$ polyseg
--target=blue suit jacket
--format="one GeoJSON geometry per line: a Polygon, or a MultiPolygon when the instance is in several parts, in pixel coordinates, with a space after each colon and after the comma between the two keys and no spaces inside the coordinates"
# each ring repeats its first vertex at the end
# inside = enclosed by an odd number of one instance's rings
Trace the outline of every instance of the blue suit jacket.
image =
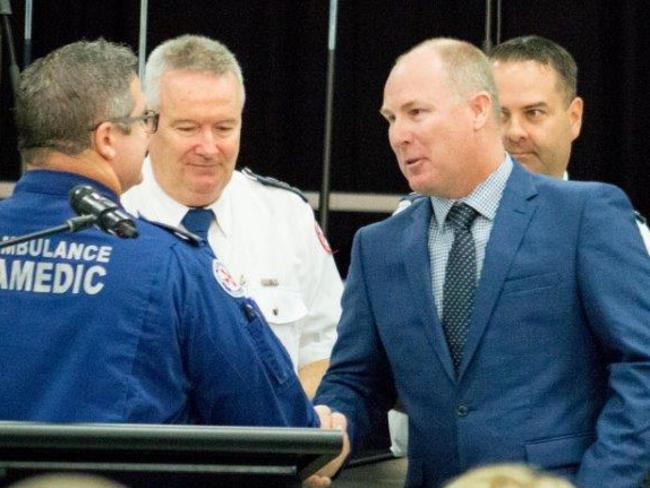
{"type": "Polygon", "coordinates": [[[355,237],[351,264],[343,300],[343,313],[330,367],[314,402],[330,405],[348,416],[353,446],[358,446],[372,427],[373,415],[390,407],[398,394],[410,418],[408,486],[439,486],[443,481],[476,465],[505,461],[523,461],[573,478],[580,487],[636,487],[650,465],[650,261],[634,222],[634,214],[626,196],[611,185],[557,181],[531,174],[515,164],[502,198],[490,235],[459,376],[455,375],[443,331],[433,301],[427,235],[432,210],[429,199],[422,199],[394,217],[361,229],[355,237]]]}

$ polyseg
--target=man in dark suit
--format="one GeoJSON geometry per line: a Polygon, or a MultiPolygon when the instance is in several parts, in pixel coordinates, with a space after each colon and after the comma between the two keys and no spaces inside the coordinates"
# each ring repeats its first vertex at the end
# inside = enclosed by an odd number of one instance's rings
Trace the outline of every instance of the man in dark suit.
{"type": "Polygon", "coordinates": [[[529,173],[507,155],[501,141],[500,110],[489,63],[480,50],[465,42],[436,38],[421,44],[399,57],[386,82],[381,112],[389,123],[389,141],[412,190],[428,195],[393,217],[360,230],[355,238],[337,340],[330,368],[314,399],[322,415],[329,409],[347,416],[353,448],[359,449],[377,417],[400,398],[409,416],[409,487],[435,487],[473,466],[500,461],[526,462],[571,478],[579,487],[631,487],[639,484],[650,462],[650,262],[635,224],[631,204],[619,189],[605,184],[564,182],[529,173]]]}

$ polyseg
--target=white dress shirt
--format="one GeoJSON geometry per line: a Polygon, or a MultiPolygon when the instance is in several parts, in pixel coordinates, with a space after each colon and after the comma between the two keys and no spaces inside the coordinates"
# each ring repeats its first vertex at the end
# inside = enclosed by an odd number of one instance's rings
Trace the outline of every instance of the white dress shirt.
{"type": "MultiPolygon", "coordinates": [[[[216,217],[208,230],[208,240],[218,259],[224,263],[233,277],[257,302],[274,332],[286,348],[296,369],[318,360],[329,358],[336,336],[336,326],[341,313],[340,302],[343,286],[330,250],[316,223],[311,207],[292,191],[261,184],[253,178],[235,170],[230,181],[217,201],[206,207],[212,209],[216,217]]],[[[127,210],[151,220],[182,228],[181,222],[188,208],[169,197],[156,182],[148,158],[143,167],[143,182],[122,195],[122,202],[127,210]]]]}

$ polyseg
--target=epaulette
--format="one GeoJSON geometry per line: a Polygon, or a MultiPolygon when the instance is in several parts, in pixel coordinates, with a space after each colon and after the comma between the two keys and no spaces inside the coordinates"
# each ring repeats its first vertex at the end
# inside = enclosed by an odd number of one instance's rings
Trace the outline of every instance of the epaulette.
{"type": "Polygon", "coordinates": [[[301,190],[275,178],[271,177],[267,177],[258,175],[251,170],[247,167],[242,169],[242,173],[249,178],[262,184],[262,185],[269,186],[286,190],[291,192],[297,195],[306,203],[308,203],[308,200],[301,190]]]}
{"type": "Polygon", "coordinates": [[[647,220],[640,212],[636,211],[634,213],[637,221],[645,225],[647,225],[647,220]]]}
{"type": "Polygon", "coordinates": [[[409,194],[401,197],[399,201],[402,202],[408,201],[408,202],[412,203],[417,200],[421,198],[424,198],[425,196],[416,192],[412,192],[409,194]]]}
{"type": "Polygon", "coordinates": [[[150,220],[140,215],[139,214],[138,218],[146,222],[169,232],[170,233],[183,240],[186,241],[196,247],[198,247],[205,244],[207,242],[204,239],[197,235],[183,229],[156,221],[150,220]]]}

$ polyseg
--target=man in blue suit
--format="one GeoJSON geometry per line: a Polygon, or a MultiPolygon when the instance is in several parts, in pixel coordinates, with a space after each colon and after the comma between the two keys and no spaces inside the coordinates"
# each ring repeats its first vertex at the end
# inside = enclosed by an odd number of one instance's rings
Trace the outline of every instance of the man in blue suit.
{"type": "Polygon", "coordinates": [[[563,182],[529,173],[507,155],[502,144],[498,100],[487,58],[471,44],[449,39],[428,40],[399,57],[386,82],[381,112],[389,123],[389,141],[412,190],[429,195],[387,220],[361,229],[355,237],[337,342],[330,367],[314,399],[323,415],[330,409],[347,417],[353,449],[359,449],[376,419],[400,398],[409,416],[408,487],[435,487],[473,466],[502,461],[526,462],[571,478],[579,487],[637,487],[650,464],[650,261],[635,225],[632,207],[621,190],[606,184],[563,182]]]}

